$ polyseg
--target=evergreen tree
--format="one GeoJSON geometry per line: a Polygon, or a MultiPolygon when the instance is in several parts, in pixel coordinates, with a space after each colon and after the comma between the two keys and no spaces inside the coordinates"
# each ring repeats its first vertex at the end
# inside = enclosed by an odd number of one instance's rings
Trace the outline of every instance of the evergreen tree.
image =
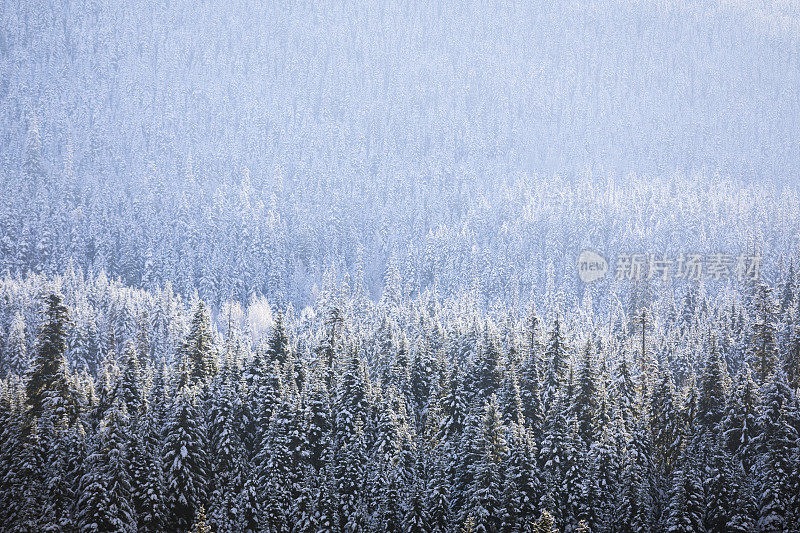
{"type": "Polygon", "coordinates": [[[190,326],[189,332],[182,345],[181,352],[189,367],[192,384],[205,383],[217,373],[218,367],[217,356],[212,333],[209,313],[206,304],[199,299],[190,326]]]}
{"type": "Polygon", "coordinates": [[[696,465],[695,465],[690,451],[685,446],[672,475],[672,484],[669,495],[669,506],[667,512],[666,526],[665,530],[670,533],[691,532],[702,531],[703,525],[703,492],[696,465]]]}
{"type": "Polygon", "coordinates": [[[661,370],[660,377],[651,396],[650,423],[652,434],[652,456],[656,465],[664,477],[670,477],[674,465],[678,458],[681,442],[681,423],[673,381],[668,372],[661,370]]]}
{"type": "Polygon", "coordinates": [[[709,355],[700,379],[698,410],[698,422],[706,431],[715,432],[720,428],[720,424],[725,414],[726,390],[726,379],[727,371],[724,367],[724,363],[719,353],[715,339],[712,339],[709,355]]]}
{"type": "Polygon", "coordinates": [[[541,438],[544,421],[544,409],[542,403],[541,390],[541,386],[539,374],[539,366],[538,352],[533,352],[524,363],[520,375],[520,398],[522,406],[523,415],[526,423],[533,433],[533,436],[538,442],[541,438]]]}
{"type": "Polygon", "coordinates": [[[480,357],[477,363],[475,377],[475,386],[474,391],[481,402],[484,402],[493,395],[497,394],[500,387],[502,378],[500,370],[500,356],[498,347],[494,339],[490,337],[488,331],[484,333],[483,349],[480,352],[480,357]]]}
{"type": "Polygon", "coordinates": [[[772,289],[765,283],[761,283],[756,287],[753,299],[753,309],[754,319],[752,323],[748,341],[748,349],[750,362],[759,382],[763,384],[775,369],[777,361],[777,326],[775,320],[775,313],[772,289]]]}
{"type": "Polygon", "coordinates": [[[561,331],[561,326],[558,318],[556,318],[549,336],[549,340],[545,354],[545,373],[542,394],[542,399],[545,413],[547,414],[553,405],[559,390],[563,387],[566,376],[567,364],[568,357],[564,337],[561,331]]]}
{"type": "Polygon", "coordinates": [[[553,517],[547,510],[543,510],[541,515],[533,525],[532,533],[557,533],[558,530],[555,525],[555,521],[553,517]]]}
{"type": "Polygon", "coordinates": [[[126,345],[123,356],[123,365],[120,383],[120,395],[132,417],[136,417],[143,413],[145,408],[144,401],[142,373],[140,367],[139,358],[135,351],[133,343],[129,342],[126,345]]]}
{"type": "Polygon", "coordinates": [[[613,386],[613,393],[617,400],[621,416],[627,430],[632,430],[635,423],[635,419],[638,413],[636,408],[637,402],[637,388],[632,376],[629,361],[626,353],[619,353],[618,363],[616,368],[615,379],[613,386]]]}
{"type": "Polygon", "coordinates": [[[758,407],[760,402],[758,390],[751,376],[749,365],[745,364],[736,379],[736,389],[728,400],[727,411],[723,424],[726,447],[728,451],[742,466],[746,472],[750,472],[756,457],[755,445],[759,434],[758,407]]]}
{"type": "Polygon", "coordinates": [[[127,445],[128,441],[127,431],[129,423],[127,410],[122,400],[117,400],[107,412],[99,430],[95,451],[89,459],[89,469],[82,481],[82,492],[78,516],[81,531],[90,532],[118,531],[125,532],[135,532],[137,528],[130,483],[127,445]]]}
{"type": "Polygon", "coordinates": [[[519,425],[523,425],[525,421],[523,416],[521,394],[516,368],[510,363],[504,374],[501,387],[498,394],[498,401],[505,424],[509,426],[513,424],[519,425]]]}
{"type": "Polygon", "coordinates": [[[761,452],[759,469],[760,477],[760,496],[758,526],[760,531],[769,532],[785,531],[791,529],[793,510],[793,499],[797,496],[792,493],[793,487],[792,477],[796,469],[792,463],[799,434],[791,421],[798,414],[791,411],[795,408],[791,403],[792,395],[782,370],[778,370],[769,382],[763,396],[764,404],[759,421],[760,428],[759,445],[761,452]]]}
{"type": "Polygon", "coordinates": [[[513,427],[510,433],[509,450],[505,467],[504,512],[503,530],[510,530],[522,529],[527,524],[532,523],[541,498],[543,489],[538,469],[537,460],[538,451],[531,432],[519,427],[513,427]]]}
{"type": "Polygon", "coordinates": [[[165,471],[165,498],[168,515],[167,528],[177,531],[186,531],[192,524],[196,513],[207,501],[206,485],[209,479],[207,454],[206,432],[198,412],[196,394],[190,389],[182,389],[177,391],[172,414],[167,422],[163,452],[165,471]]]}
{"type": "MultiPolygon", "coordinates": [[[[68,371],[65,359],[67,328],[69,322],[67,309],[63,304],[63,297],[58,294],[51,294],[46,297],[45,321],[37,339],[37,349],[34,363],[27,382],[27,403],[30,409],[29,413],[31,417],[37,417],[42,415],[45,401],[49,397],[51,401],[60,399],[65,407],[69,404],[70,398],[69,394],[68,371]]],[[[64,413],[72,419],[76,416],[75,412],[64,413]]]]}
{"type": "Polygon", "coordinates": [[[266,352],[267,362],[271,364],[272,362],[277,361],[282,368],[285,364],[289,355],[289,344],[285,329],[283,322],[284,318],[282,312],[278,312],[275,317],[275,320],[272,332],[268,340],[266,352]]]}
{"type": "Polygon", "coordinates": [[[42,143],[37,120],[33,118],[29,127],[25,150],[25,158],[23,162],[23,173],[28,182],[35,185],[42,181],[45,175],[45,170],[43,154],[42,143]]]}
{"type": "Polygon", "coordinates": [[[588,448],[595,437],[595,429],[597,422],[599,405],[598,398],[598,390],[592,360],[591,344],[587,341],[580,363],[579,373],[576,394],[574,398],[571,410],[576,421],[578,433],[584,447],[588,448]]]}
{"type": "Polygon", "coordinates": [[[14,316],[10,325],[8,333],[6,337],[4,354],[7,361],[6,373],[21,375],[25,374],[29,366],[27,345],[26,342],[26,325],[23,317],[18,311],[14,316]]]}
{"type": "Polygon", "coordinates": [[[476,462],[472,465],[473,473],[473,480],[467,498],[467,508],[474,524],[474,532],[496,532],[500,531],[503,509],[502,489],[503,485],[503,472],[502,465],[507,459],[508,448],[505,436],[506,430],[503,425],[495,397],[491,396],[486,404],[478,444],[480,451],[476,462]]]}

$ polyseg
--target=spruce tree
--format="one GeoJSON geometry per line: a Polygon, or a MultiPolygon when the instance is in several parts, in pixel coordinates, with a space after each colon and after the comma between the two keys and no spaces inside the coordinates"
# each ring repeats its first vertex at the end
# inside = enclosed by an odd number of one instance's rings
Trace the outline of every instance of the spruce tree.
{"type": "Polygon", "coordinates": [[[284,325],[284,318],[282,312],[278,312],[275,317],[273,329],[268,339],[266,353],[267,362],[270,363],[277,361],[282,368],[285,364],[289,355],[289,344],[284,325]]]}
{"type": "Polygon", "coordinates": [[[98,432],[94,451],[89,460],[89,468],[81,483],[82,491],[78,516],[81,532],[101,532],[108,531],[137,532],[137,521],[132,500],[129,472],[128,439],[127,433],[129,422],[127,410],[123,402],[118,398],[107,412],[98,432]]]}
{"type": "Polygon", "coordinates": [[[218,364],[216,350],[212,333],[209,313],[206,305],[202,300],[198,300],[190,326],[189,332],[181,348],[181,354],[186,360],[190,372],[191,384],[207,383],[216,373],[218,369],[218,364]]]}
{"type": "Polygon", "coordinates": [[[473,469],[472,482],[467,498],[467,508],[474,523],[474,531],[483,533],[498,532],[502,523],[503,507],[502,487],[504,482],[502,465],[507,459],[508,450],[506,438],[506,429],[503,424],[501,415],[497,406],[496,397],[491,396],[485,405],[484,414],[479,437],[479,456],[476,462],[470,467],[473,469]]]}
{"type": "Polygon", "coordinates": [[[191,389],[184,388],[177,391],[173,406],[173,412],[168,421],[166,427],[163,453],[165,470],[165,497],[168,520],[164,527],[177,531],[188,530],[199,508],[207,503],[206,485],[209,480],[207,455],[206,432],[198,410],[196,393],[191,389]]]}
{"type": "Polygon", "coordinates": [[[558,318],[556,318],[549,336],[547,347],[545,354],[545,371],[542,394],[542,399],[545,415],[549,412],[553,405],[559,390],[563,387],[566,377],[568,355],[567,354],[565,342],[560,323],[558,318]]]}
{"type": "Polygon", "coordinates": [[[736,377],[736,387],[728,402],[725,418],[723,422],[724,436],[727,450],[742,466],[749,473],[756,460],[756,443],[759,433],[758,409],[760,401],[758,389],[752,378],[749,365],[745,364],[736,377]]]}
{"type": "Polygon", "coordinates": [[[534,437],[537,441],[541,439],[544,421],[544,410],[542,402],[541,380],[540,379],[539,369],[540,365],[538,352],[534,352],[524,361],[519,378],[520,396],[523,414],[526,423],[533,433],[534,437]]]}
{"type": "MultiPolygon", "coordinates": [[[[52,293],[45,298],[46,308],[44,315],[44,323],[37,339],[37,344],[35,360],[27,381],[27,403],[30,409],[29,413],[31,417],[37,417],[42,415],[45,400],[49,397],[53,400],[57,397],[63,401],[63,405],[68,405],[70,399],[69,395],[68,372],[65,357],[66,348],[67,330],[69,323],[68,312],[63,303],[63,298],[60,294],[52,293]]],[[[77,413],[71,412],[66,414],[72,419],[77,413]]]]}
{"type": "Polygon", "coordinates": [[[775,320],[775,312],[772,289],[765,283],[761,282],[756,288],[753,298],[753,321],[750,328],[748,343],[748,350],[749,360],[759,383],[763,384],[775,369],[777,361],[777,326],[775,320]]]}
{"type": "Polygon", "coordinates": [[[571,410],[576,421],[578,434],[585,448],[588,448],[595,438],[595,431],[599,409],[598,390],[592,359],[592,350],[590,342],[587,342],[580,361],[578,380],[576,393],[572,403],[571,410]]]}
{"type": "Polygon", "coordinates": [[[721,421],[725,415],[726,393],[727,385],[726,380],[727,372],[717,346],[716,339],[712,339],[710,349],[703,372],[700,376],[698,410],[698,421],[705,430],[711,432],[716,432],[720,429],[721,421]]]}

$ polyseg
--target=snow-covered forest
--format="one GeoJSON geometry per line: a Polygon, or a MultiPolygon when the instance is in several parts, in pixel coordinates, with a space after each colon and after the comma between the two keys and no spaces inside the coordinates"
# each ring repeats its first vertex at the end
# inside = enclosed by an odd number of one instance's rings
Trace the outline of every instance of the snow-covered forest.
{"type": "Polygon", "coordinates": [[[800,532],[800,4],[784,0],[390,1],[348,2],[11,0],[0,8],[0,532],[350,533],[367,532],[800,532]],[[587,282],[578,266],[586,250],[607,262],[607,273],[587,282]]]}

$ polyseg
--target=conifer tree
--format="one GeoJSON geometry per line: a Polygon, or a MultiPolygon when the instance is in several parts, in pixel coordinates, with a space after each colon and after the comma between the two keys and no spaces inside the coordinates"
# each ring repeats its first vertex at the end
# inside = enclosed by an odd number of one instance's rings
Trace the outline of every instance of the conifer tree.
{"type": "Polygon", "coordinates": [[[571,410],[576,421],[578,434],[585,448],[588,448],[595,437],[595,429],[597,422],[599,404],[598,399],[598,387],[593,366],[591,345],[588,341],[581,357],[576,394],[573,400],[571,410]]]}
{"type": "Polygon", "coordinates": [[[635,424],[637,397],[637,389],[631,373],[630,363],[627,354],[622,351],[619,356],[613,383],[613,393],[617,400],[621,416],[627,430],[630,432],[635,424]]]}
{"type": "Polygon", "coordinates": [[[761,432],[758,441],[761,453],[759,466],[760,480],[760,495],[758,525],[760,531],[769,532],[785,531],[791,527],[793,511],[793,486],[792,477],[796,469],[792,463],[798,437],[797,431],[791,420],[798,415],[793,411],[792,396],[782,370],[778,370],[769,382],[763,395],[764,404],[759,421],[761,432]]]}
{"type": "Polygon", "coordinates": [[[777,361],[777,326],[775,322],[775,313],[772,289],[765,283],[761,282],[755,289],[753,300],[753,309],[754,319],[751,325],[748,341],[748,352],[750,363],[760,384],[764,384],[775,368],[777,361]]]}
{"type": "Polygon", "coordinates": [[[521,369],[519,386],[523,415],[526,423],[533,433],[533,436],[538,442],[541,438],[544,421],[544,409],[542,403],[542,399],[541,382],[539,372],[539,359],[538,352],[533,352],[525,361],[521,369]]]}
{"type": "Polygon", "coordinates": [[[504,374],[501,387],[498,393],[498,401],[504,421],[507,426],[514,424],[519,425],[523,425],[525,421],[523,416],[521,394],[515,366],[510,363],[504,374]]]}
{"type": "Polygon", "coordinates": [[[107,412],[99,430],[93,454],[89,459],[89,468],[81,483],[82,489],[78,518],[81,531],[90,532],[116,531],[133,532],[137,530],[135,513],[133,508],[129,474],[128,441],[127,431],[129,423],[127,410],[123,402],[118,399],[107,412]]]}
{"type": "Polygon", "coordinates": [[[175,530],[188,530],[199,508],[207,502],[206,485],[209,479],[207,455],[206,432],[198,411],[196,394],[191,388],[177,390],[172,414],[168,420],[165,435],[163,456],[165,469],[165,497],[168,521],[165,527],[175,530]]]}
{"type": "Polygon", "coordinates": [[[756,443],[759,433],[758,407],[760,402],[758,390],[752,378],[749,366],[745,363],[737,377],[735,390],[729,399],[723,424],[725,441],[727,450],[742,466],[745,472],[749,472],[754,464],[756,456],[756,443]]]}
{"type": "MultiPolygon", "coordinates": [[[[37,417],[42,415],[45,401],[49,396],[51,401],[59,398],[65,407],[69,402],[69,393],[68,372],[65,359],[67,328],[69,322],[67,309],[63,304],[63,296],[53,293],[46,297],[45,321],[37,339],[37,346],[34,364],[27,381],[27,403],[30,409],[29,413],[31,417],[37,417]]],[[[70,412],[66,414],[72,419],[77,413],[70,412]]]]}
{"type": "Polygon", "coordinates": [[[542,400],[545,414],[547,414],[553,405],[557,394],[562,387],[566,379],[567,363],[567,355],[564,337],[561,330],[561,326],[558,317],[554,322],[552,331],[550,333],[547,348],[545,354],[545,371],[542,394],[542,400]]]}
{"type": "Polygon", "coordinates": [[[472,482],[467,498],[467,508],[474,523],[474,532],[496,532],[500,529],[503,512],[503,499],[502,494],[503,480],[502,465],[507,459],[508,449],[505,435],[506,431],[496,401],[496,397],[492,396],[486,403],[479,438],[479,455],[476,461],[472,466],[473,471],[472,482]]]}
{"type": "Polygon", "coordinates": [[[215,375],[218,369],[217,356],[212,333],[209,313],[204,301],[199,299],[190,326],[189,332],[183,343],[181,350],[182,355],[186,358],[190,373],[192,384],[205,383],[215,375]]]}
{"type": "Polygon", "coordinates": [[[705,430],[711,432],[716,432],[720,427],[721,422],[725,414],[726,392],[726,381],[727,371],[724,367],[724,362],[720,356],[715,337],[711,342],[710,351],[703,372],[700,376],[698,410],[698,421],[705,430]]]}
{"type": "Polygon", "coordinates": [[[693,462],[692,455],[685,446],[673,472],[667,513],[665,530],[670,533],[688,533],[703,530],[703,496],[702,487],[696,466],[693,462]]]}
{"type": "Polygon", "coordinates": [[[268,340],[266,352],[267,362],[271,364],[272,362],[277,361],[281,368],[285,364],[289,355],[289,344],[285,328],[283,322],[284,319],[282,311],[276,314],[272,332],[268,340]]]}

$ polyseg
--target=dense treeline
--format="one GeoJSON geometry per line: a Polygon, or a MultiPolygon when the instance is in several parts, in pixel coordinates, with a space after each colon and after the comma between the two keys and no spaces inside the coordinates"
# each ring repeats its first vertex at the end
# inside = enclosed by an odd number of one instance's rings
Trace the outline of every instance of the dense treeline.
{"type": "MultiPolygon", "coordinates": [[[[184,297],[199,296],[215,306],[229,299],[244,302],[263,295],[276,304],[303,307],[315,301],[327,275],[348,276],[375,299],[380,298],[387,272],[398,278],[404,296],[430,291],[452,299],[469,290],[484,306],[501,305],[524,309],[532,301],[543,306],[546,291],[563,290],[569,303],[583,297],[584,288],[574,274],[575,260],[586,246],[607,254],[612,274],[592,288],[599,310],[614,303],[611,294],[626,295],[628,283],[614,284],[614,260],[621,253],[665,254],[673,259],[681,253],[730,254],[761,252],[764,278],[774,280],[787,269],[790,255],[800,244],[800,195],[797,188],[744,183],[715,175],[674,178],[632,178],[623,184],[595,176],[544,179],[535,175],[496,173],[485,177],[472,174],[434,177],[388,175],[378,180],[337,179],[322,173],[303,177],[303,184],[255,183],[244,173],[206,192],[191,173],[174,181],[158,174],[144,176],[142,186],[95,186],[89,181],[72,181],[61,174],[20,176],[0,170],[0,187],[9,192],[0,199],[0,273],[61,275],[70,263],[81,272],[107,275],[134,287],[157,291],[168,282],[184,297]]],[[[35,142],[28,157],[34,169],[40,156],[35,142]]],[[[710,291],[722,284],[710,281],[710,291]]]]}
{"type": "Polygon", "coordinates": [[[758,243],[768,267],[780,269],[780,257],[798,246],[800,203],[797,191],[800,94],[800,9],[795,2],[639,1],[624,0],[493,2],[349,2],[171,1],[31,0],[5,3],[0,13],[0,189],[0,272],[62,274],[67,264],[153,291],[169,280],[177,293],[217,303],[263,295],[280,305],[312,303],[326,271],[364,277],[366,290],[377,299],[388,265],[402,271],[408,294],[430,289],[448,297],[473,289],[481,300],[525,308],[532,291],[543,292],[551,262],[567,297],[582,296],[568,268],[585,245],[610,253],[738,253],[758,243]]]}
{"type": "Polygon", "coordinates": [[[599,320],[578,308],[544,308],[519,315],[508,309],[483,311],[473,299],[393,298],[389,290],[377,305],[353,287],[330,282],[313,309],[275,311],[259,300],[245,310],[231,303],[214,312],[201,300],[184,301],[167,290],[151,294],[100,278],[6,278],[0,285],[4,369],[0,407],[0,529],[19,531],[459,531],[797,531],[800,515],[800,402],[800,292],[793,272],[774,288],[759,282],[713,298],[697,287],[682,295],[655,295],[634,310],[599,320]],[[92,316],[99,340],[75,339],[75,322],[82,313],[92,316]],[[98,365],[78,354],[97,341],[98,365]]]}

